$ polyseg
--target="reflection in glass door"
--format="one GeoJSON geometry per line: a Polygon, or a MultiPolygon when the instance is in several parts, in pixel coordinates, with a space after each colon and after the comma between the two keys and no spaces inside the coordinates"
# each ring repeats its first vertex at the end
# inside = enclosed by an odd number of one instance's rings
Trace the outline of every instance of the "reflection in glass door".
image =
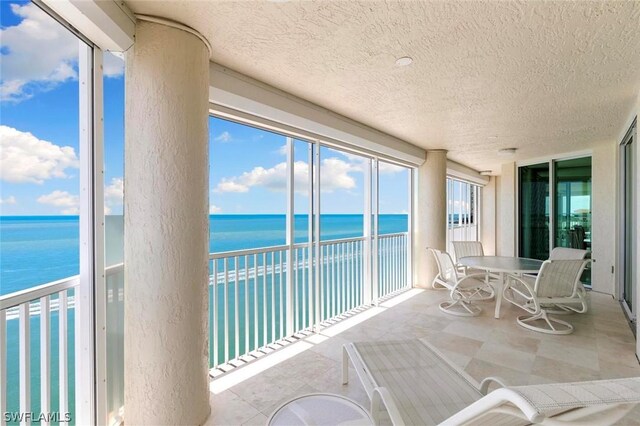
{"type": "Polygon", "coordinates": [[[523,257],[546,260],[549,256],[549,163],[543,163],[519,167],[519,239],[519,255],[523,257]]]}
{"type": "MultiPolygon", "coordinates": [[[[554,161],[553,167],[554,183],[554,219],[553,229],[554,247],[567,247],[591,251],[591,222],[592,164],[591,157],[578,158],[558,161],[554,161]]],[[[588,267],[584,273],[581,280],[586,285],[591,285],[591,271],[588,267]]]]}
{"type": "Polygon", "coordinates": [[[635,242],[637,229],[636,194],[637,194],[635,161],[636,157],[637,144],[636,123],[634,123],[621,144],[621,169],[622,173],[621,188],[621,208],[622,218],[621,222],[623,239],[621,258],[621,292],[623,305],[626,309],[629,317],[633,320],[637,313],[637,308],[634,303],[637,289],[635,278],[635,263],[637,259],[635,242]]]}

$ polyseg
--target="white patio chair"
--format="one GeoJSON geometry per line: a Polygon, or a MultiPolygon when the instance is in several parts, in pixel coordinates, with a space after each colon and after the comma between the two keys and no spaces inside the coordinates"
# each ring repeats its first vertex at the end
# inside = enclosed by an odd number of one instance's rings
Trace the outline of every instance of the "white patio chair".
{"type": "MultiPolygon", "coordinates": [[[[588,310],[586,290],[580,281],[575,300],[561,305],[547,305],[547,311],[549,314],[562,315],[577,313],[584,313],[588,310]]],[[[563,247],[554,247],[550,253],[549,260],[582,260],[586,258],[588,251],[579,249],[563,247]]],[[[532,287],[535,283],[537,275],[533,275],[525,274],[523,277],[528,280],[529,283],[532,287]]]]}
{"type": "Polygon", "coordinates": [[[587,308],[586,299],[581,296],[581,288],[580,277],[589,260],[546,260],[543,264],[533,286],[528,280],[521,277],[512,276],[507,288],[512,291],[504,293],[504,299],[527,311],[529,315],[519,316],[517,320],[518,324],[525,328],[535,331],[552,334],[569,334],[573,332],[573,327],[570,323],[560,320],[549,315],[559,307],[576,312],[585,312],[587,308]],[[578,301],[582,301],[579,307],[573,305],[578,301]],[[535,324],[543,321],[542,325],[535,324]]]}
{"type": "Polygon", "coordinates": [[[486,283],[490,279],[499,279],[498,275],[492,274],[486,271],[470,268],[459,263],[459,260],[464,257],[477,256],[484,256],[483,244],[479,241],[451,241],[456,261],[456,266],[461,273],[466,274],[484,273],[486,283]]]}
{"type": "Polygon", "coordinates": [[[614,425],[640,402],[640,378],[634,378],[508,387],[502,379],[490,377],[478,383],[425,340],[410,340],[349,343],[343,346],[343,361],[342,382],[348,384],[349,360],[353,363],[356,372],[371,402],[371,414],[375,424],[380,424],[381,416],[387,414],[393,425],[528,425],[533,424],[556,425],[614,425]],[[499,388],[489,393],[489,387],[496,383],[499,388]]]}
{"type": "Polygon", "coordinates": [[[485,277],[485,273],[465,275],[460,277],[456,268],[449,254],[436,249],[429,249],[434,256],[438,269],[438,273],[431,284],[434,289],[447,289],[450,293],[451,301],[443,302],[438,307],[444,312],[452,315],[461,316],[477,316],[483,310],[472,302],[490,299],[494,297],[494,291],[492,287],[484,281],[485,277]]]}

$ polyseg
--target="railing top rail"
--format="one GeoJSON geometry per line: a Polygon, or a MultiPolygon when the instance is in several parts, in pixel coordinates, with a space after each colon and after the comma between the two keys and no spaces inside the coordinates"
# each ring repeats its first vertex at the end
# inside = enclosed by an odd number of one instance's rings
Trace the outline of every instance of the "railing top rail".
{"type": "Polygon", "coordinates": [[[364,237],[351,237],[349,238],[336,239],[326,240],[322,240],[320,243],[321,246],[331,245],[334,244],[351,242],[362,241],[366,240],[366,238],[364,237]]]}
{"type": "Polygon", "coordinates": [[[108,266],[105,269],[105,275],[109,275],[114,274],[123,270],[124,270],[124,263],[118,263],[120,264],[116,264],[108,266]]]}
{"type": "Polygon", "coordinates": [[[275,246],[256,248],[239,250],[211,253],[209,255],[209,260],[215,260],[230,257],[242,256],[249,255],[280,251],[288,249],[289,245],[278,245],[280,246],[275,246]]]}
{"type": "Polygon", "coordinates": [[[407,235],[409,234],[406,232],[400,232],[398,233],[380,234],[378,236],[379,240],[381,238],[388,238],[407,235]]]}
{"type": "MultiPolygon", "coordinates": [[[[224,259],[222,258],[234,257],[266,253],[286,250],[290,247],[287,245],[280,245],[276,246],[271,246],[247,249],[219,252],[209,253],[209,259],[211,260],[224,259]]],[[[332,245],[330,244],[353,242],[367,240],[362,236],[360,237],[355,237],[338,239],[324,240],[320,242],[321,246],[332,245]]],[[[379,238],[387,238],[400,236],[409,234],[406,232],[402,232],[398,233],[384,234],[379,235],[379,238]]],[[[308,246],[308,242],[293,243],[293,248],[304,248],[308,246]]]]}
{"type": "Polygon", "coordinates": [[[80,281],[78,275],[69,277],[23,290],[0,296],[0,310],[4,310],[47,296],[52,295],[71,288],[78,286],[80,281]]]}

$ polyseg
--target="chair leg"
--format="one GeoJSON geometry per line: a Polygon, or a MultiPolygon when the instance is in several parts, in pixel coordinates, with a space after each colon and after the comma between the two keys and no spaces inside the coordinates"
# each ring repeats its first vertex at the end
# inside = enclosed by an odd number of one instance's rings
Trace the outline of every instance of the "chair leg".
{"type": "Polygon", "coordinates": [[[443,302],[439,304],[439,309],[443,312],[452,315],[469,317],[478,316],[483,310],[479,307],[464,301],[460,299],[454,300],[443,302]]]}
{"type": "Polygon", "coordinates": [[[519,316],[517,319],[517,323],[521,326],[530,330],[550,334],[564,335],[573,333],[574,327],[569,323],[549,316],[544,310],[537,314],[529,316],[519,316]],[[533,324],[533,321],[544,320],[548,327],[540,327],[533,324]]]}

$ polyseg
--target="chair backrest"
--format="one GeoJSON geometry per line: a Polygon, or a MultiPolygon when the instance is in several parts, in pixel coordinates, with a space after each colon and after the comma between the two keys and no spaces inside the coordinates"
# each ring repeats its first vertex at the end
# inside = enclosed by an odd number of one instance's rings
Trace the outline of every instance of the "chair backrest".
{"type": "Polygon", "coordinates": [[[534,290],[538,297],[569,297],[575,294],[582,273],[589,261],[587,260],[548,260],[543,263],[536,280],[534,290]]]}
{"type": "Polygon", "coordinates": [[[453,241],[452,243],[455,257],[457,262],[458,260],[464,257],[473,256],[484,256],[484,253],[482,243],[478,241],[453,241]]]}
{"type": "Polygon", "coordinates": [[[451,257],[448,253],[437,249],[430,248],[427,250],[431,251],[435,258],[439,273],[440,278],[445,281],[449,283],[455,284],[457,282],[458,278],[455,266],[451,257]]]}
{"type": "Polygon", "coordinates": [[[585,259],[587,254],[587,250],[583,250],[579,249],[562,247],[556,247],[550,252],[549,260],[580,260],[585,259]]]}

